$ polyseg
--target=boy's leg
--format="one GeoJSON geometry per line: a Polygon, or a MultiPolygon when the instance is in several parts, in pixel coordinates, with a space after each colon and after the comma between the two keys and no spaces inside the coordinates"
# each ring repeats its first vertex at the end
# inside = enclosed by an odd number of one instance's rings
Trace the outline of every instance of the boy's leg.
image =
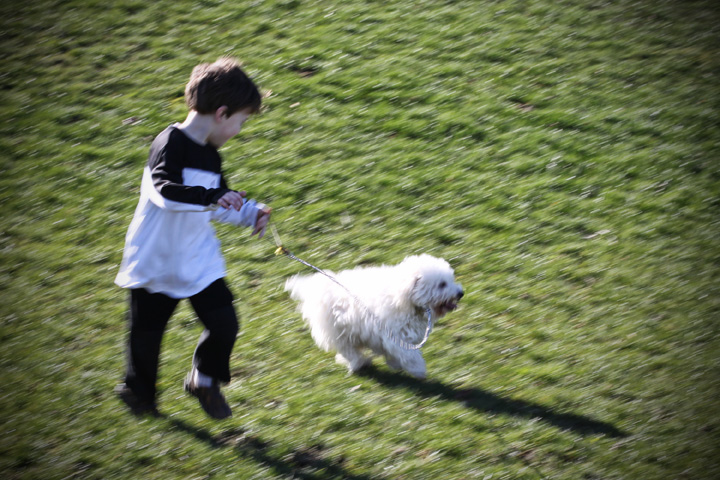
{"type": "Polygon", "coordinates": [[[200,339],[193,358],[193,367],[185,382],[185,390],[200,400],[200,404],[207,414],[216,419],[223,419],[232,415],[231,410],[220,390],[220,382],[226,383],[230,381],[230,370],[229,363],[230,357],[238,329],[238,323],[232,303],[233,296],[221,278],[198,294],[190,298],[191,303],[205,327],[200,339]]]}
{"type": "Polygon", "coordinates": [[[239,327],[233,304],[233,296],[222,278],[213,283],[201,292],[190,298],[191,303],[205,329],[200,338],[194,354],[193,366],[201,373],[223,383],[228,383],[230,379],[230,358],[239,327]]]}
{"type": "Polygon", "coordinates": [[[154,406],[155,402],[157,376],[161,343],[166,324],[180,301],[159,293],[153,294],[143,289],[132,289],[130,295],[130,332],[128,346],[128,357],[125,384],[141,402],[146,402],[154,406]]]}

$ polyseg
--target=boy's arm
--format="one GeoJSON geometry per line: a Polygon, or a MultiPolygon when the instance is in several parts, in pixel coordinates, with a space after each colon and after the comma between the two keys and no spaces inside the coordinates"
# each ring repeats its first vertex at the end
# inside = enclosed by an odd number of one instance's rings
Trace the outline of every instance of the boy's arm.
{"type": "Polygon", "coordinates": [[[151,183],[156,194],[149,192],[151,201],[161,208],[177,211],[204,211],[212,209],[219,199],[232,190],[225,188],[216,188],[210,189],[200,186],[184,185],[181,146],[168,142],[154,151],[151,149],[148,167],[151,183]]]}

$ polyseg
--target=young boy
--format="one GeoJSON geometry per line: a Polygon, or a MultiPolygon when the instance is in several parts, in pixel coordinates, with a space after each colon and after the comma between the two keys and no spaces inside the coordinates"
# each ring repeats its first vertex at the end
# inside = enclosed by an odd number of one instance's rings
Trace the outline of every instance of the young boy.
{"type": "Polygon", "coordinates": [[[270,217],[271,208],[252,200],[245,200],[245,192],[229,190],[223,177],[218,149],[239,132],[244,122],[261,108],[261,96],[257,88],[234,60],[225,58],[212,63],[195,66],[185,92],[189,113],[184,123],[171,125],[158,135],[151,145],[148,162],[143,173],[139,203],[127,233],[122,265],[114,283],[130,290],[130,319],[129,348],[125,381],[115,391],[135,414],[148,413],[158,415],[155,398],[160,345],[165,327],[179,301],[187,297],[205,328],[194,353],[192,368],[185,381],[185,391],[198,398],[203,409],[213,418],[220,419],[231,416],[231,410],[220,390],[220,384],[230,382],[229,360],[238,329],[238,323],[233,306],[233,297],[223,279],[226,274],[219,243],[210,224],[212,220],[253,228],[252,235],[263,236],[270,217]]]}

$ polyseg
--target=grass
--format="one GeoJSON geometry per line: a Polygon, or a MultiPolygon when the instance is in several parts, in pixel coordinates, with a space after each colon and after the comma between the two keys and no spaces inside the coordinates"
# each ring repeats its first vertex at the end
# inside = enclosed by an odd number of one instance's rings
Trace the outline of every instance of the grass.
{"type": "Polygon", "coordinates": [[[59,1],[42,0],[2,6],[0,95],[1,311],[0,471],[5,479],[121,478],[576,479],[712,479],[719,475],[718,370],[720,154],[718,16],[712,2],[535,0],[381,2],[59,1]],[[350,377],[316,346],[281,286],[285,278],[306,268],[274,254],[272,243],[250,239],[247,232],[218,226],[243,326],[232,359],[235,380],[226,391],[236,416],[220,424],[207,419],[180,386],[201,328],[186,305],[177,312],[165,337],[160,380],[160,419],[135,419],[111,393],[123,372],[126,294],[113,285],[150,140],[168,124],[184,119],[183,87],[193,65],[228,53],[241,58],[268,95],[265,110],[222,150],[231,184],[274,206],[274,220],[287,247],[300,257],[331,271],[369,263],[396,263],[408,254],[426,252],[449,259],[466,291],[461,308],[441,321],[424,350],[430,378],[421,382],[388,370],[379,360],[365,376],[350,377]]]}

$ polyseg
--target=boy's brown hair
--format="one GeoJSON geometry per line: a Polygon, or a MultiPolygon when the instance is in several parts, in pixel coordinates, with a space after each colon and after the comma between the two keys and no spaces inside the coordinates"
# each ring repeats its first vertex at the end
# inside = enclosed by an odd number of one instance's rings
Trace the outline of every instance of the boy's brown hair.
{"type": "Polygon", "coordinates": [[[211,64],[207,63],[198,65],[193,69],[190,79],[185,88],[185,98],[187,106],[201,114],[213,114],[219,107],[228,106],[228,116],[249,107],[251,113],[256,113],[260,110],[262,99],[257,87],[241,68],[239,62],[232,58],[224,57],[211,64]]]}

